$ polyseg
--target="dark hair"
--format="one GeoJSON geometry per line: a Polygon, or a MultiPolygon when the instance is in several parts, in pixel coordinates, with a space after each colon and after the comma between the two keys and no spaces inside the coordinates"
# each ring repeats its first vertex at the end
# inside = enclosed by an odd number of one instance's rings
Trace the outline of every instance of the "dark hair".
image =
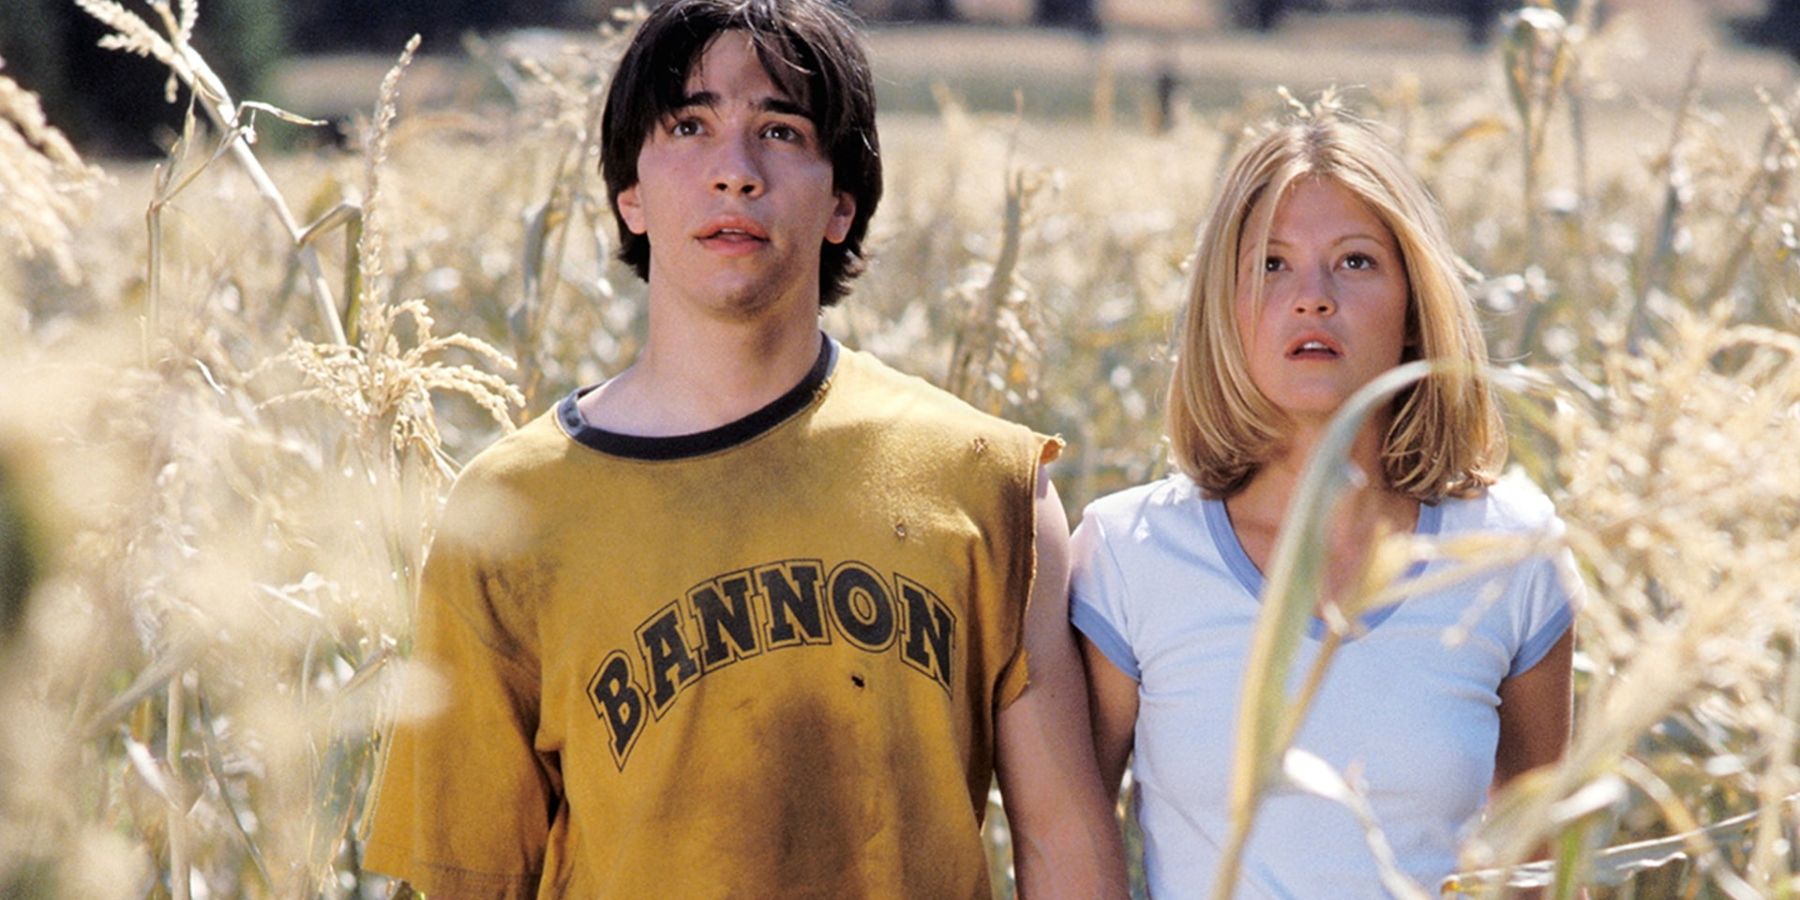
{"type": "Polygon", "coordinates": [[[618,195],[638,183],[637,158],[652,129],[681,106],[691,68],[718,34],[736,29],[747,33],[766,73],[783,92],[806,105],[833,170],[833,189],[853,195],[856,211],[844,242],[823,244],[820,262],[821,305],[830,306],[847,293],[849,281],[862,271],[861,243],[882,191],[873,82],[862,41],[848,14],[829,0],[669,0],[646,17],[621,60],[611,82],[601,128],[601,166],[622,242],[617,256],[647,281],[651,249],[647,236],[631,233],[618,209],[618,195]]]}

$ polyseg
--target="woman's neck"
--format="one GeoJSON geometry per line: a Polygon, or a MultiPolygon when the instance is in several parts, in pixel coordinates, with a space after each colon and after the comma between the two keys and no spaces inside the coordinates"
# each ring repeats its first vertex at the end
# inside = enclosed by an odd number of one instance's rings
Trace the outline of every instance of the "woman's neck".
{"type": "MultiPolygon", "coordinates": [[[[1327,422],[1297,423],[1272,459],[1263,463],[1243,490],[1232,497],[1234,513],[1241,509],[1256,520],[1279,522],[1285,514],[1311,460],[1323,440],[1327,422]]],[[[1381,458],[1382,439],[1388,424],[1381,420],[1371,420],[1360,430],[1347,455],[1347,462],[1361,474],[1360,482],[1346,500],[1361,495],[1392,493],[1385,489],[1386,480],[1381,458]]]]}
{"type": "MultiPolygon", "coordinates": [[[[1334,595],[1355,576],[1378,535],[1415,529],[1419,507],[1416,499],[1387,487],[1380,461],[1381,423],[1371,423],[1358,437],[1348,457],[1364,476],[1330,508],[1325,532],[1329,551],[1327,595],[1334,595]]],[[[1262,466],[1244,489],[1225,501],[1230,520],[1243,549],[1257,567],[1266,572],[1281,533],[1282,525],[1322,431],[1300,432],[1284,445],[1283,451],[1262,466]]]]}

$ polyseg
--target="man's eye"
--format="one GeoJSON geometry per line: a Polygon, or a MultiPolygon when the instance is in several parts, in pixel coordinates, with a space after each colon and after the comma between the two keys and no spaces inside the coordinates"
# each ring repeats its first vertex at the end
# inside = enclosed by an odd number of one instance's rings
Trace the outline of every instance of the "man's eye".
{"type": "Polygon", "coordinates": [[[681,119],[673,122],[669,128],[669,134],[676,136],[691,136],[699,134],[701,130],[699,122],[693,119],[681,119]]]}
{"type": "Polygon", "coordinates": [[[771,123],[765,127],[763,133],[765,137],[783,142],[796,142],[802,139],[798,129],[784,123],[771,123]]]}

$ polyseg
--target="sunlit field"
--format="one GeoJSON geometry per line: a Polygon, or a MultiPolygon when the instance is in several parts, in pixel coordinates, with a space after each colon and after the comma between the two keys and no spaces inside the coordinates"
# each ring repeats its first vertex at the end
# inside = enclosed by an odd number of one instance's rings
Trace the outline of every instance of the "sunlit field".
{"type": "MultiPolygon", "coordinates": [[[[408,667],[409,605],[441,496],[460,466],[499,434],[630,361],[644,332],[644,285],[609,257],[616,235],[597,168],[596,121],[621,22],[531,57],[485,45],[466,61],[490,86],[427,105],[410,101],[407,75],[345,89],[379,99],[348,148],[277,153],[248,137],[307,129],[229,95],[184,39],[186,5],[141,19],[94,2],[132,46],[174,65],[194,119],[159,165],[84,162],[41,117],[29,87],[0,78],[0,897],[388,896],[386,880],[361,872],[357,824],[387,726],[403,684],[430,678],[408,667]]],[[[1343,103],[1384,124],[1445,203],[1508,395],[1514,462],[1554,496],[1589,593],[1579,618],[1575,739],[1564,764],[1519,780],[1464,843],[1459,890],[1503,897],[1506,868],[1548,846],[1559,863],[1513,874],[1571,897],[1793,897],[1800,893],[1800,724],[1800,143],[1792,75],[1755,84],[1729,50],[1710,63],[1630,55],[1647,24],[1626,14],[1591,22],[1586,5],[1511,17],[1475,63],[1321,74],[1262,58],[1227,84],[1190,77],[1163,116],[1148,89],[1158,64],[1057,43],[1087,73],[1010,111],[1004,74],[946,74],[938,86],[901,37],[876,45],[884,92],[908,99],[882,121],[887,191],[871,230],[869,271],[823,325],[842,340],[1070,443],[1053,473],[1073,516],[1093,497],[1167,472],[1160,419],[1187,259],[1223,160],[1251,124],[1338,81],[1343,103]]],[[[1467,538],[1444,545],[1390,542],[1372,565],[1369,596],[1416,557],[1480,566],[1532,549],[1467,538]]],[[[1285,768],[1277,746],[1235,773],[1256,791],[1305,788],[1359,803],[1355,777],[1285,768]]],[[[998,799],[988,815],[997,895],[1011,894],[998,799]]],[[[1006,59],[1006,35],[982,31],[986,59],[1006,59]]],[[[1277,696],[1257,709],[1276,720],[1304,712],[1277,696]]]]}

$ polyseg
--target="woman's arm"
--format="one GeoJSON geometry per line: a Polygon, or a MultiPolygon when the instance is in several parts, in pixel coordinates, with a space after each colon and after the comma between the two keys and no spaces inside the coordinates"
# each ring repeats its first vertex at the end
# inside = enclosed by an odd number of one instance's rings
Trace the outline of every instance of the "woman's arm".
{"type": "Polygon", "coordinates": [[[1574,631],[1572,626],[1532,668],[1502,682],[1498,689],[1500,726],[1492,788],[1497,790],[1522,773],[1559,760],[1569,743],[1572,708],[1572,654],[1574,631]]]}
{"type": "Polygon", "coordinates": [[[1138,708],[1138,683],[1115,665],[1084,635],[1080,641],[1087,677],[1087,686],[1096,756],[1104,786],[1110,795],[1116,798],[1132,745],[1138,708]]]}
{"type": "MultiPolygon", "coordinates": [[[[1572,625],[1532,668],[1502,682],[1498,690],[1501,700],[1499,709],[1500,727],[1492,789],[1496,791],[1521,774],[1560,759],[1569,742],[1572,711],[1572,654],[1574,629],[1572,625]]],[[[1546,895],[1542,889],[1528,889],[1516,895],[1526,900],[1538,900],[1546,895]]],[[[1539,846],[1531,856],[1541,859],[1549,856],[1549,846],[1539,846]]],[[[1576,896],[1581,900],[1589,900],[1583,888],[1576,896]]]]}

